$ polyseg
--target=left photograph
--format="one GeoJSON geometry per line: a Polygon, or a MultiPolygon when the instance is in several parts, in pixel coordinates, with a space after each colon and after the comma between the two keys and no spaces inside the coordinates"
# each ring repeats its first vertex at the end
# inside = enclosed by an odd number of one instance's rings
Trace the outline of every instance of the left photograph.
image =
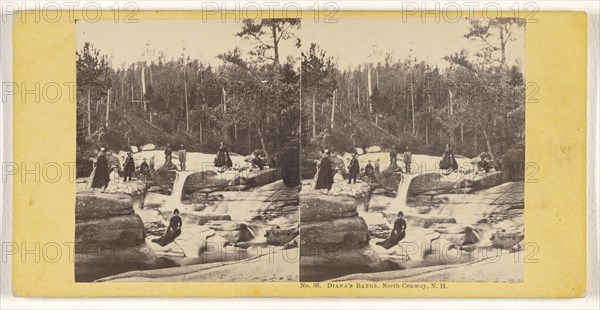
{"type": "Polygon", "coordinates": [[[299,19],[272,19],[231,21],[190,19],[186,20],[140,20],[135,23],[117,23],[112,20],[76,23],[77,127],[77,162],[75,248],[75,282],[201,282],[299,282],[299,206],[300,80],[299,19]]]}

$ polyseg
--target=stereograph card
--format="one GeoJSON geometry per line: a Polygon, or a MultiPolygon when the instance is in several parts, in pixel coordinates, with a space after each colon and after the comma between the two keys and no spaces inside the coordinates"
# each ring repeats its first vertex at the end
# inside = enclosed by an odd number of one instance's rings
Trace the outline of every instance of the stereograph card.
{"type": "Polygon", "coordinates": [[[320,17],[276,11],[236,18],[213,11],[96,11],[76,11],[51,19],[35,17],[35,11],[14,14],[12,99],[13,159],[10,167],[13,190],[13,241],[10,246],[15,295],[33,297],[239,297],[581,297],[586,290],[586,126],[587,16],[576,12],[497,13],[463,12],[425,18],[418,12],[334,12],[320,17]]]}

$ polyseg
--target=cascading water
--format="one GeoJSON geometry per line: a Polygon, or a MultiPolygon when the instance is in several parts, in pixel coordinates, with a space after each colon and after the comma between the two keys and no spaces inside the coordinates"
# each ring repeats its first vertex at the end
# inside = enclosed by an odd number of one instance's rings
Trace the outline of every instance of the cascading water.
{"type": "Polygon", "coordinates": [[[197,171],[176,171],[176,176],[171,194],[168,198],[165,203],[170,206],[174,206],[181,205],[181,201],[183,193],[184,186],[188,176],[192,174],[197,171]]]}

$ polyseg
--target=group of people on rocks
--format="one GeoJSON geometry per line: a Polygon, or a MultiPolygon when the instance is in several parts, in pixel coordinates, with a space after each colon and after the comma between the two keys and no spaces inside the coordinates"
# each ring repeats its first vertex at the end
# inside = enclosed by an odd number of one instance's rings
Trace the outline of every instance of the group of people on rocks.
{"type": "MultiPolygon", "coordinates": [[[[91,188],[99,190],[103,192],[108,188],[110,183],[120,183],[120,178],[123,177],[123,182],[130,182],[135,171],[136,167],[132,152],[127,152],[127,156],[123,159],[123,164],[122,166],[121,161],[112,151],[107,150],[103,147],[97,148],[97,155],[93,162],[93,169],[90,176],[91,184],[91,188]]],[[[146,175],[149,169],[149,166],[145,158],[140,165],[140,170],[143,175],[146,175]]]]}

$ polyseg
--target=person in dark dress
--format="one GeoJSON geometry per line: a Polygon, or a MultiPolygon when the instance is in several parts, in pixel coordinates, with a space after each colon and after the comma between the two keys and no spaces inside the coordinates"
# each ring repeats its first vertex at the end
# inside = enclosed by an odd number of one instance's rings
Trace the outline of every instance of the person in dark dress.
{"type": "Polygon", "coordinates": [[[444,170],[449,170],[449,171],[458,169],[458,165],[455,159],[452,148],[450,148],[448,144],[447,144],[443,154],[442,159],[440,163],[440,168],[444,170]]]}
{"type": "Polygon", "coordinates": [[[173,216],[170,218],[170,222],[166,232],[161,238],[153,239],[152,241],[162,246],[163,247],[174,241],[181,233],[182,224],[182,220],[179,214],[179,210],[175,209],[173,212],[173,216]]]}
{"type": "Polygon", "coordinates": [[[331,189],[333,184],[333,180],[335,173],[333,167],[333,163],[330,158],[330,150],[325,150],[321,159],[319,166],[319,170],[315,188],[317,190],[321,189],[325,189],[327,195],[331,189]]]}
{"type": "Polygon", "coordinates": [[[127,180],[131,181],[131,178],[135,170],[135,162],[131,152],[128,152],[124,165],[124,182],[127,182],[127,180]]]}
{"type": "Polygon", "coordinates": [[[222,172],[223,171],[233,166],[232,161],[229,155],[227,147],[224,143],[225,142],[221,142],[220,145],[217,155],[214,161],[214,165],[217,167],[222,168],[222,172]]]}
{"type": "Polygon", "coordinates": [[[395,220],[394,225],[389,237],[385,241],[377,242],[376,244],[386,249],[389,249],[397,245],[400,241],[404,239],[406,235],[406,226],[407,228],[406,222],[403,218],[403,213],[401,210],[398,214],[398,218],[395,220]]]}
{"type": "Polygon", "coordinates": [[[353,154],[349,164],[348,169],[349,175],[348,184],[352,184],[351,183],[352,180],[355,185],[357,177],[357,176],[360,170],[359,162],[357,156],[357,154],[353,154]]]}
{"type": "Polygon", "coordinates": [[[107,158],[105,156],[103,148],[98,148],[98,156],[96,160],[96,165],[93,179],[92,184],[92,188],[96,188],[100,189],[104,191],[108,185],[109,181],[109,167],[107,158]]]}

